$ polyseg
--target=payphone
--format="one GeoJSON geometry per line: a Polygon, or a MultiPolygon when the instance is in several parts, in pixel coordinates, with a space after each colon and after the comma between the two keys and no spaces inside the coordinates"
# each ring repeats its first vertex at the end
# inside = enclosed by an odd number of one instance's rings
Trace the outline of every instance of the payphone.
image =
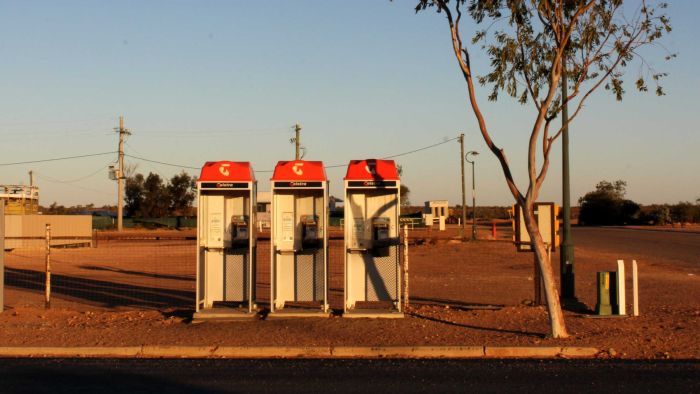
{"type": "Polygon", "coordinates": [[[372,242],[375,248],[384,247],[389,245],[391,241],[390,234],[390,218],[384,217],[376,217],[372,219],[372,242]]]}
{"type": "Polygon", "coordinates": [[[319,242],[318,233],[318,215],[303,215],[300,220],[302,228],[302,248],[314,247],[318,247],[319,242]]]}
{"type": "Polygon", "coordinates": [[[246,245],[249,241],[249,224],[248,215],[234,215],[231,220],[232,234],[232,245],[246,245]]]}
{"type": "Polygon", "coordinates": [[[344,221],[345,243],[345,288],[344,317],[402,317],[401,308],[401,284],[399,227],[398,223],[400,211],[400,181],[394,160],[367,159],[350,161],[345,179],[345,217],[344,221]]]}
{"type": "Polygon", "coordinates": [[[256,252],[255,221],[257,184],[252,168],[248,162],[217,161],[205,163],[197,183],[198,200],[197,237],[196,307],[195,318],[221,317],[246,315],[253,316],[255,311],[255,266],[256,252]]]}
{"type": "Polygon", "coordinates": [[[271,225],[271,316],[279,315],[314,316],[313,312],[328,313],[327,288],[327,258],[328,182],[322,161],[280,161],[275,168],[271,181],[272,216],[271,225]]]}

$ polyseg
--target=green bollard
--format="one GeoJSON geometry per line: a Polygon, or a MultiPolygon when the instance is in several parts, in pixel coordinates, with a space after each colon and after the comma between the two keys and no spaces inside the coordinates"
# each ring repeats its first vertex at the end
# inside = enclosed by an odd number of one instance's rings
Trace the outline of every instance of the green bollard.
{"type": "Polygon", "coordinates": [[[610,289],[612,281],[611,274],[610,272],[597,272],[597,279],[598,301],[596,305],[595,311],[597,315],[603,315],[607,316],[612,314],[612,306],[610,302],[610,296],[611,294],[610,289]]]}

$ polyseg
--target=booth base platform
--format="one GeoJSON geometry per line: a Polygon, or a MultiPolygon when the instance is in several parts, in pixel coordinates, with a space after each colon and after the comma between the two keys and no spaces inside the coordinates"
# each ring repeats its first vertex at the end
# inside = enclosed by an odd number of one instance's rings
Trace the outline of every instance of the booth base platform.
{"type": "Polygon", "coordinates": [[[200,311],[193,314],[193,320],[201,321],[202,320],[224,320],[228,321],[243,320],[251,320],[259,318],[257,311],[249,312],[246,310],[241,310],[233,308],[223,308],[212,308],[200,310],[200,311]]]}
{"type": "Polygon", "coordinates": [[[293,309],[279,309],[274,312],[269,313],[266,318],[269,319],[297,318],[329,318],[332,314],[329,312],[325,312],[321,310],[315,310],[293,309]]]}
{"type": "Polygon", "coordinates": [[[389,319],[404,318],[405,316],[403,312],[398,311],[394,311],[373,309],[353,309],[347,311],[343,313],[343,318],[378,318],[389,319]]]}

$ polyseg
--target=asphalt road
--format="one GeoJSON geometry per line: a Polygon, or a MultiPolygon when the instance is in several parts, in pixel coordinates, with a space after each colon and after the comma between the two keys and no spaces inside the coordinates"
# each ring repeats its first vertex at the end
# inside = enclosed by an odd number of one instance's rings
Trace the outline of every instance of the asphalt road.
{"type": "Polygon", "coordinates": [[[700,392],[700,362],[687,361],[538,360],[225,360],[205,359],[201,360],[107,359],[0,359],[0,393],[111,393],[118,392],[141,393],[157,393],[290,392],[466,392],[555,392],[570,393],[593,392],[685,392],[700,392]]]}
{"type": "Polygon", "coordinates": [[[573,227],[573,238],[575,246],[618,253],[622,259],[630,260],[643,258],[652,260],[656,258],[669,260],[682,265],[696,268],[700,267],[700,233],[690,233],[613,228],[599,227],[573,227]]]}

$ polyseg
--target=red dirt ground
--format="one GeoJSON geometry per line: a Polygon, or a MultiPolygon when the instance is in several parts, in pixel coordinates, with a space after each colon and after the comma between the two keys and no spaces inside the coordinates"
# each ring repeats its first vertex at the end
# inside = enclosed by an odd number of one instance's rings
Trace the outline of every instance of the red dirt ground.
{"type": "MultiPolygon", "coordinates": [[[[176,345],[499,345],[535,346],[540,345],[594,346],[604,350],[602,357],[647,358],[700,358],[698,342],[700,310],[700,266],[655,259],[652,263],[637,255],[640,271],[641,317],[599,319],[577,312],[565,312],[570,339],[546,338],[548,323],[545,308],[528,306],[533,296],[533,259],[530,253],[516,253],[511,243],[482,241],[469,243],[450,242],[441,237],[435,242],[412,246],[409,251],[411,304],[407,318],[392,320],[328,318],[225,322],[188,323],[193,307],[195,242],[191,240],[137,240],[101,241],[95,249],[52,249],[53,293],[51,310],[43,309],[43,251],[15,250],[6,254],[6,312],[0,315],[0,346],[83,346],[176,345]]],[[[595,307],[595,271],[615,269],[616,255],[602,250],[576,247],[577,294],[584,307],[590,310],[595,307]]],[[[331,307],[342,307],[342,240],[331,240],[331,307]]],[[[258,296],[261,306],[269,299],[269,242],[261,241],[258,248],[258,296]]],[[[558,256],[555,252],[552,259],[557,267],[558,256]]]]}

